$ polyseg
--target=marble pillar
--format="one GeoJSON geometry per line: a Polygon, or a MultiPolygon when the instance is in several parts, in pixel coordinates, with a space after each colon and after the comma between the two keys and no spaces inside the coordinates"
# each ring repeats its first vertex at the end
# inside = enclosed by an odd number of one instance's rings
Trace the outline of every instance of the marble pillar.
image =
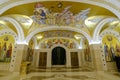
{"type": "Polygon", "coordinates": [[[52,62],[52,57],[51,53],[52,55],[51,50],[48,50],[47,48],[47,63],[46,67],[49,68],[51,68],[52,64],[51,66],[52,62]]]}
{"type": "Polygon", "coordinates": [[[38,59],[39,57],[38,53],[39,49],[34,49],[33,60],[31,66],[34,67],[38,67],[38,63],[36,62],[40,59],[38,59]]]}
{"type": "Polygon", "coordinates": [[[94,69],[95,71],[103,71],[104,69],[103,69],[104,67],[103,66],[106,66],[106,64],[104,63],[105,59],[102,59],[102,55],[103,55],[103,49],[101,44],[92,44],[90,45],[91,57],[92,57],[92,61],[94,66],[94,69]],[[104,64],[103,64],[104,63],[104,64]]]}
{"type": "Polygon", "coordinates": [[[84,49],[80,49],[81,59],[81,66],[84,66],[85,64],[85,60],[84,49]]]}
{"type": "Polygon", "coordinates": [[[67,49],[66,54],[66,67],[69,68],[71,67],[71,58],[70,53],[67,49]]]}
{"type": "Polygon", "coordinates": [[[14,47],[12,54],[12,57],[9,70],[12,72],[18,72],[19,73],[20,72],[21,64],[23,61],[27,61],[26,60],[27,53],[28,45],[22,44],[16,44],[14,47]]]}
{"type": "Polygon", "coordinates": [[[78,54],[79,66],[79,67],[83,67],[82,66],[84,62],[83,61],[84,57],[83,56],[82,49],[79,49],[78,51],[79,53],[78,54]]]}

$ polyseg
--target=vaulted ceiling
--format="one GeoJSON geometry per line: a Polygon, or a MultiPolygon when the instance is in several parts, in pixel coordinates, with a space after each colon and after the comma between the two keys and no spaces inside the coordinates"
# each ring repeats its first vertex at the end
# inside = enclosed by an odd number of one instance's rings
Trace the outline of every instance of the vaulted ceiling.
{"type": "MultiPolygon", "coordinates": [[[[100,5],[97,6],[95,3],[98,0],[94,0],[94,4],[92,2],[92,4],[81,2],[78,0],[73,1],[69,0],[61,0],[63,1],[55,0],[39,0],[36,2],[33,0],[30,1],[20,5],[18,0],[10,1],[12,0],[8,0],[5,2],[0,4],[1,5],[0,9],[3,10],[3,8],[5,8],[4,11],[1,11],[0,20],[0,30],[9,29],[10,29],[16,33],[17,35],[20,34],[19,32],[24,36],[25,40],[26,40],[33,37],[34,36],[36,36],[36,40],[37,38],[39,33],[40,37],[42,32],[42,36],[44,34],[47,34],[46,31],[53,31],[53,32],[58,30],[58,31],[62,30],[68,32],[74,33],[74,35],[79,35],[82,37],[86,36],[84,35],[87,35],[92,38],[93,38],[95,34],[94,34],[97,27],[100,23],[106,19],[112,18],[111,21],[106,22],[102,27],[100,31],[101,32],[102,32],[107,29],[111,29],[116,31],[119,32],[120,32],[120,30],[119,26],[120,26],[118,18],[119,18],[118,15],[114,14],[115,13],[102,6],[100,8],[100,5]],[[72,14],[73,12],[74,17],[79,14],[80,14],[85,11],[89,9],[88,13],[84,15],[86,16],[85,20],[77,22],[73,25],[72,24],[66,25],[60,24],[62,25],[57,25],[43,24],[39,24],[34,21],[34,20],[30,17],[34,15],[34,12],[36,3],[38,3],[42,4],[42,6],[48,10],[52,10],[53,13],[61,13],[68,7],[70,7],[69,10],[72,14]],[[14,6],[6,9],[6,6],[9,5],[13,4],[14,2],[14,6]],[[17,28],[13,26],[17,26],[15,24],[19,25],[20,28],[17,28]],[[19,29],[23,31],[24,32],[18,31],[20,30],[19,29]],[[13,23],[11,22],[12,20],[13,22],[13,23]],[[32,34],[33,33],[35,34],[32,34]]],[[[118,8],[114,5],[109,5],[113,3],[108,3],[103,0],[101,1],[103,1],[102,5],[103,4],[107,5],[111,7],[116,7],[113,9],[117,9],[118,8]]],[[[79,42],[75,37],[74,38],[75,40],[79,42]]],[[[89,1],[91,0],[87,0],[85,1],[89,1]]],[[[99,1],[98,3],[100,3],[99,1]]],[[[62,31],[61,32],[62,34],[62,31]]]]}

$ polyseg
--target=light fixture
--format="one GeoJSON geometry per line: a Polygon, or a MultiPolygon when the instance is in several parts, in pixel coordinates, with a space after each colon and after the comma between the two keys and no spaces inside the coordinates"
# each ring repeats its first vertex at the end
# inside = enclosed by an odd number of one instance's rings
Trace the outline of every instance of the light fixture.
{"type": "Polygon", "coordinates": [[[38,35],[37,38],[38,39],[42,39],[44,37],[42,35],[38,35]]]}
{"type": "Polygon", "coordinates": [[[81,35],[77,34],[73,36],[76,38],[74,39],[78,39],[77,40],[81,38],[81,35]]]}
{"type": "Polygon", "coordinates": [[[29,44],[25,41],[16,41],[17,44],[24,44],[28,45],[29,44]]]}

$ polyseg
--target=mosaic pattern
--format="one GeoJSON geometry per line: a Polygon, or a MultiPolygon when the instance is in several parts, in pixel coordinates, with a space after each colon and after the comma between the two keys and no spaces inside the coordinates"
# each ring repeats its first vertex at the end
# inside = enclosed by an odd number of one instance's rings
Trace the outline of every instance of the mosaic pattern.
{"type": "Polygon", "coordinates": [[[102,41],[103,45],[102,43],[104,51],[105,58],[107,62],[111,62],[115,61],[115,56],[120,56],[120,44],[118,40],[115,36],[111,35],[106,35],[105,38],[104,36],[102,41]]]}
{"type": "Polygon", "coordinates": [[[52,9],[48,9],[45,7],[44,6],[44,5],[40,3],[36,3],[34,9],[35,7],[34,11],[34,15],[32,16],[31,16],[34,21],[39,24],[43,24],[54,25],[68,25],[73,24],[73,26],[76,22],[77,23],[81,22],[82,25],[84,23],[82,23],[88,16],[88,15],[91,9],[89,8],[85,10],[81,10],[78,14],[73,14],[70,10],[70,9],[72,6],[71,5],[66,7],[60,12],[53,12],[53,10],[52,9]]]}
{"type": "Polygon", "coordinates": [[[45,38],[54,37],[65,37],[74,38],[74,32],[70,31],[48,31],[50,32],[46,31],[48,32],[44,32],[44,36],[45,38]]]}
{"type": "Polygon", "coordinates": [[[70,49],[72,48],[76,48],[77,47],[75,43],[73,41],[65,39],[50,39],[48,40],[47,40],[42,43],[41,44],[41,48],[50,48],[54,45],[57,44],[61,44],[65,46],[70,49]]]}
{"type": "Polygon", "coordinates": [[[1,36],[0,39],[0,62],[10,62],[12,53],[13,46],[14,42],[14,38],[12,36],[8,35],[3,35],[5,36],[1,36]]]}

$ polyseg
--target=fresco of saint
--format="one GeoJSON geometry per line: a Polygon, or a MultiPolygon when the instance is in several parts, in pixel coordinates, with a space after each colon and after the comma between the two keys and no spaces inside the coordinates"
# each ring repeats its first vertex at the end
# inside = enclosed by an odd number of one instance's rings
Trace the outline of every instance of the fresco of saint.
{"type": "Polygon", "coordinates": [[[4,62],[6,57],[6,52],[7,50],[6,41],[1,49],[0,61],[4,62]]]}
{"type": "Polygon", "coordinates": [[[10,62],[12,51],[12,44],[10,42],[10,46],[9,44],[8,49],[6,55],[6,62],[10,62]]]}
{"type": "Polygon", "coordinates": [[[108,54],[109,54],[108,50],[108,46],[105,42],[104,46],[104,50],[105,56],[106,61],[108,61],[108,54]]]}

